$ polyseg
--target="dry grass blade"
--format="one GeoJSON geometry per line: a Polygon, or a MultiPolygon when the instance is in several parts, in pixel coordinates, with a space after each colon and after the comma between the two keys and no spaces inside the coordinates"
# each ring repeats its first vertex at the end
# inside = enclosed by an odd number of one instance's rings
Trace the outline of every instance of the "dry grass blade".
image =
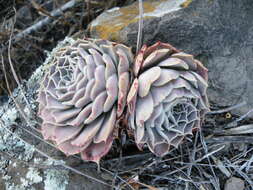
{"type": "Polygon", "coordinates": [[[231,176],[231,172],[229,172],[229,170],[224,166],[223,162],[215,157],[216,156],[211,156],[211,158],[212,158],[219,169],[225,176],[229,178],[231,176]]]}
{"type": "MultiPolygon", "coordinates": [[[[203,135],[201,129],[200,131],[200,140],[203,147],[206,155],[203,155],[205,156],[201,158],[204,159],[202,158],[207,158],[209,166],[210,166],[210,169],[213,175],[213,180],[212,178],[211,182],[216,190],[220,190],[220,186],[219,181],[215,173],[213,166],[212,167],[211,162],[209,156],[213,154],[212,152],[210,153],[208,153],[208,150],[207,145],[205,141],[205,139],[203,135]]],[[[221,147],[217,150],[220,150],[224,148],[225,147],[221,147]]]]}
{"type": "Polygon", "coordinates": [[[137,42],[137,44],[136,48],[137,47],[136,51],[137,53],[140,49],[142,45],[143,41],[143,21],[144,23],[143,18],[143,4],[142,0],[139,0],[139,16],[138,31],[137,42]]]}
{"type": "Polygon", "coordinates": [[[253,154],[250,159],[245,163],[247,163],[246,168],[246,169],[247,174],[252,167],[251,166],[251,165],[253,162],[253,154]]]}
{"type": "Polygon", "coordinates": [[[249,136],[223,136],[219,137],[213,137],[206,140],[207,143],[244,143],[253,144],[253,137],[249,136]]]}
{"type": "Polygon", "coordinates": [[[149,189],[150,190],[159,190],[159,189],[146,184],[142,183],[139,182],[139,184],[149,189]]]}
{"type": "Polygon", "coordinates": [[[253,112],[253,109],[249,110],[248,112],[241,116],[237,119],[236,118],[236,122],[242,121],[244,119],[248,116],[251,115],[249,114],[253,112]]]}
{"type": "Polygon", "coordinates": [[[16,20],[16,10],[17,9],[13,8],[15,12],[15,15],[14,20],[12,24],[11,32],[9,40],[8,51],[8,58],[10,67],[15,80],[18,85],[18,87],[19,87],[24,98],[26,103],[29,108],[29,110],[31,110],[30,107],[30,105],[27,99],[24,94],[24,92],[22,88],[16,73],[13,66],[11,59],[11,54],[10,56],[11,48],[11,44],[14,28],[14,27],[16,20]]]}
{"type": "Polygon", "coordinates": [[[244,106],[248,104],[244,101],[240,103],[227,108],[214,111],[211,111],[206,114],[218,114],[228,112],[230,111],[244,106]]]}
{"type": "Polygon", "coordinates": [[[206,154],[202,157],[196,160],[196,162],[200,162],[205,159],[208,158],[214,154],[220,151],[225,148],[225,145],[222,146],[213,151],[208,153],[207,151],[206,154]]]}
{"type": "Polygon", "coordinates": [[[30,2],[35,9],[41,14],[49,17],[52,17],[50,13],[37,3],[33,0],[30,0],[30,2]]]}
{"type": "Polygon", "coordinates": [[[224,131],[225,134],[228,135],[238,135],[245,134],[249,134],[253,133],[253,124],[247,124],[249,125],[244,125],[229,129],[224,131]]]}

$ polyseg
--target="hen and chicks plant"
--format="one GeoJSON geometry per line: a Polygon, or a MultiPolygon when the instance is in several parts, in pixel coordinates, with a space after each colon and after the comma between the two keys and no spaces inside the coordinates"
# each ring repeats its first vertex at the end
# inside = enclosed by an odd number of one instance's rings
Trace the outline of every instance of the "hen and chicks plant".
{"type": "Polygon", "coordinates": [[[151,152],[159,156],[167,154],[171,146],[178,147],[186,136],[191,135],[194,130],[200,128],[205,114],[209,109],[208,101],[206,92],[207,88],[207,69],[191,55],[181,52],[168,44],[159,42],[149,47],[144,45],[135,57],[129,48],[124,45],[105,40],[79,39],[72,44],[59,49],[54,55],[52,60],[48,67],[38,93],[39,110],[38,115],[43,120],[41,130],[44,138],[53,141],[59,149],[67,155],[71,155],[80,153],[83,160],[98,162],[110,149],[118,126],[119,120],[123,118],[128,121],[128,127],[134,135],[136,144],[140,150],[146,144],[151,152]]]}

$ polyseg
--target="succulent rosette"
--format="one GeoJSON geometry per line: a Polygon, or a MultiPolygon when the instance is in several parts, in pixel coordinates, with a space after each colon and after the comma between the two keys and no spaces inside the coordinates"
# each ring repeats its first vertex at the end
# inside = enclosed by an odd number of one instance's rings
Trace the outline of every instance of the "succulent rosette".
{"type": "Polygon", "coordinates": [[[137,146],[142,149],[143,145],[147,144],[150,151],[159,156],[167,154],[171,146],[177,147],[187,135],[191,135],[194,130],[199,128],[204,115],[209,109],[209,105],[206,93],[207,87],[207,69],[191,55],[179,51],[170,45],[165,43],[158,42],[152,46],[148,47],[144,45],[137,56],[133,67],[134,77],[135,77],[128,95],[127,100],[130,115],[129,119],[129,123],[134,133],[137,146]]]}
{"type": "Polygon", "coordinates": [[[126,102],[126,98],[129,88],[130,77],[129,68],[134,59],[130,49],[122,44],[118,44],[104,40],[98,40],[86,39],[84,40],[76,40],[72,45],[68,45],[58,50],[53,56],[53,60],[49,65],[43,81],[42,80],[38,95],[39,109],[38,115],[43,119],[41,130],[44,138],[54,141],[57,147],[63,152],[68,155],[80,153],[83,160],[99,162],[100,158],[108,152],[112,144],[117,119],[123,112],[126,102]]]}

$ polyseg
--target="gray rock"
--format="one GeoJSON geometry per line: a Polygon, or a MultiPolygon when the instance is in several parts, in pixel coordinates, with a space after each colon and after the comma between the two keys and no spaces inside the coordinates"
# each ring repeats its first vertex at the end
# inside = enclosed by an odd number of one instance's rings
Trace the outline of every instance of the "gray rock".
{"type": "MultiPolygon", "coordinates": [[[[237,110],[240,114],[244,113],[253,107],[253,28],[252,24],[253,16],[253,0],[232,0],[228,1],[220,0],[193,0],[188,2],[189,6],[179,6],[182,8],[174,9],[164,15],[147,17],[144,21],[144,42],[147,44],[152,44],[158,41],[166,42],[185,52],[193,54],[205,64],[209,70],[209,83],[210,87],[208,92],[211,102],[223,106],[228,106],[236,104],[244,100],[248,105],[237,110]]],[[[117,38],[106,35],[111,39],[119,41],[135,48],[138,28],[137,19],[136,21],[124,25],[119,31],[115,29],[119,34],[117,38]]],[[[103,33],[99,33],[95,25],[101,24],[101,14],[91,25],[91,33],[92,37],[106,37],[103,33]]],[[[107,12],[107,21],[111,18],[117,20],[115,16],[119,15],[122,9],[126,12],[124,8],[107,12]]],[[[126,22],[119,18],[118,22],[126,22]]],[[[113,23],[112,25],[106,27],[114,27],[113,23]]]]}

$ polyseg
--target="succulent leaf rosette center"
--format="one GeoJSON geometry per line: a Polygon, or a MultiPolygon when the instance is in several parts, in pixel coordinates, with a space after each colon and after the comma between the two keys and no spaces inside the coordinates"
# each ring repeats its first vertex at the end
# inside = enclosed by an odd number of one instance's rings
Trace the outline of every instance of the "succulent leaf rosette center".
{"type": "Polygon", "coordinates": [[[43,119],[42,128],[42,133],[45,139],[49,139],[55,142],[58,148],[66,154],[69,155],[80,153],[83,159],[98,162],[102,156],[108,152],[112,144],[113,138],[113,131],[115,130],[117,117],[121,115],[126,104],[126,97],[129,86],[130,77],[129,68],[133,61],[133,56],[129,47],[104,40],[94,40],[88,39],[86,40],[78,40],[73,44],[59,49],[55,54],[41,85],[38,98],[39,104],[39,116],[43,119]]]}
{"type": "Polygon", "coordinates": [[[143,46],[136,58],[133,69],[135,77],[128,96],[128,106],[130,114],[129,121],[131,127],[134,132],[137,146],[141,149],[144,144],[147,144],[150,150],[157,155],[160,156],[167,154],[171,145],[177,147],[187,135],[191,135],[193,130],[199,128],[204,115],[209,109],[209,103],[206,95],[207,83],[207,69],[198,61],[193,58],[193,56],[179,51],[170,45],[159,42],[149,47],[143,46]]]}

